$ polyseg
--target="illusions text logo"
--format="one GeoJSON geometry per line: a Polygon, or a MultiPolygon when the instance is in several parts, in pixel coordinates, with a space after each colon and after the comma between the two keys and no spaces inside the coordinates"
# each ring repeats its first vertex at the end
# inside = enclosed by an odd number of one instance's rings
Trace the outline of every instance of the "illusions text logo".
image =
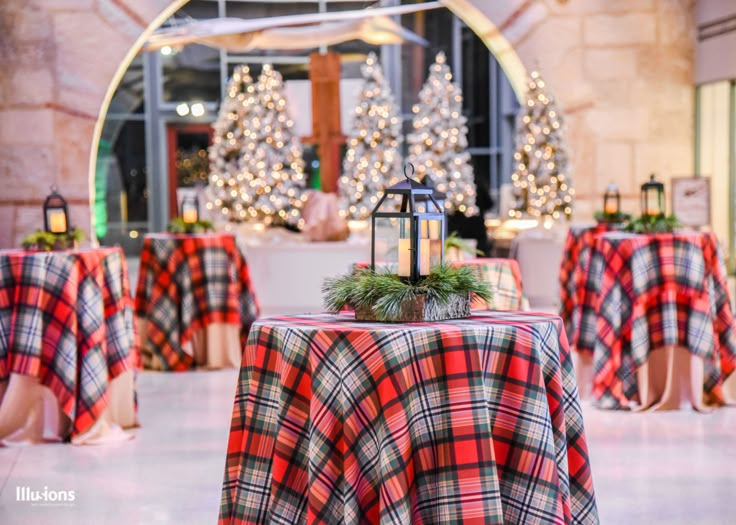
{"type": "Polygon", "coordinates": [[[42,490],[37,490],[27,486],[23,487],[16,486],[16,501],[21,502],[27,502],[34,506],[73,506],[76,498],[75,490],[51,490],[45,485],[42,490]]]}

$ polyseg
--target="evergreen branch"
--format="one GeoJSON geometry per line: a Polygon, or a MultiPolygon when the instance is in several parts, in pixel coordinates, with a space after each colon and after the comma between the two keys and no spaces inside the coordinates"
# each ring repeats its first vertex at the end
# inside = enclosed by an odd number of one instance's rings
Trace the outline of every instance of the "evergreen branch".
{"type": "Polygon", "coordinates": [[[344,307],[361,308],[371,308],[379,320],[384,320],[399,317],[403,306],[420,296],[424,296],[429,300],[434,300],[441,304],[447,303],[452,295],[474,295],[486,301],[493,299],[489,284],[482,281],[470,266],[441,266],[433,269],[431,273],[414,284],[403,281],[397,275],[385,270],[375,272],[369,269],[360,269],[352,273],[325,280],[322,287],[325,309],[330,312],[340,312],[344,307]]]}

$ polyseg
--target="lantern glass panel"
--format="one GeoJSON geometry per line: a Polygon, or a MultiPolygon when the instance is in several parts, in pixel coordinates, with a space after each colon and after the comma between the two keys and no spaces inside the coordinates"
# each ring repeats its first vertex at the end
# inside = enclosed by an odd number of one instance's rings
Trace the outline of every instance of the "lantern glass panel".
{"type": "Polygon", "coordinates": [[[393,271],[398,271],[399,256],[400,249],[405,247],[406,242],[410,242],[409,229],[410,231],[410,218],[380,217],[376,217],[375,222],[375,244],[374,249],[376,269],[389,268],[393,271]]]}
{"type": "Polygon", "coordinates": [[[46,211],[46,217],[49,231],[52,233],[65,233],[67,229],[66,211],[62,208],[48,208],[46,211]]]}

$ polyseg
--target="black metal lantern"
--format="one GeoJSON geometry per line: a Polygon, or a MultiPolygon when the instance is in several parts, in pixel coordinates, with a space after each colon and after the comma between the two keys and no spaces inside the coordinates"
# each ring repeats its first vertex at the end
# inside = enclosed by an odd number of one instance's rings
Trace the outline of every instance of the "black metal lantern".
{"type": "Polygon", "coordinates": [[[194,195],[185,195],[182,200],[180,214],[184,223],[191,224],[198,222],[199,218],[198,214],[199,210],[199,201],[198,197],[195,193],[194,195]]]}
{"type": "Polygon", "coordinates": [[[604,214],[610,216],[620,214],[620,206],[621,196],[617,184],[609,184],[604,194],[604,214]]]}
{"type": "Polygon", "coordinates": [[[44,220],[44,225],[47,232],[60,234],[67,233],[69,224],[67,202],[58,192],[56,186],[51,186],[51,195],[48,195],[43,204],[44,220]]]}
{"type": "Polygon", "coordinates": [[[650,179],[641,186],[641,196],[642,216],[658,217],[664,216],[665,212],[664,195],[664,185],[655,179],[655,175],[651,173],[650,179]]]}
{"type": "MultiPolygon", "coordinates": [[[[404,173],[406,179],[386,189],[371,214],[372,227],[371,240],[371,269],[375,270],[377,258],[395,259],[398,277],[411,282],[416,282],[423,276],[429,275],[432,267],[444,264],[445,211],[434,198],[432,189],[412,179],[407,175],[405,166],[404,173]],[[426,205],[418,206],[419,199],[423,199],[426,205]]],[[[414,170],[413,165],[409,165],[413,176],[414,170]]]]}

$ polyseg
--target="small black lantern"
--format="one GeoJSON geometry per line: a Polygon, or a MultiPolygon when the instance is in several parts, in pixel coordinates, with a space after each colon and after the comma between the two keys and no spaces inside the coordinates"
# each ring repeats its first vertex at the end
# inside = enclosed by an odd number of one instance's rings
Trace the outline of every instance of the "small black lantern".
{"type": "Polygon", "coordinates": [[[604,214],[608,216],[616,216],[620,214],[620,206],[621,196],[617,184],[609,184],[604,194],[604,214]]]}
{"type": "MultiPolygon", "coordinates": [[[[385,190],[371,214],[372,227],[371,240],[371,269],[375,271],[377,255],[377,221],[388,222],[388,228],[384,228],[380,231],[388,234],[385,238],[378,241],[378,249],[386,255],[396,255],[397,273],[401,279],[414,283],[424,276],[429,275],[432,267],[444,264],[445,211],[434,198],[432,189],[414,180],[407,175],[405,166],[404,171],[405,179],[385,190]],[[418,205],[422,198],[425,206],[418,205]]],[[[408,165],[414,175],[414,169],[412,164],[408,165]]]]}
{"type": "Polygon", "coordinates": [[[185,195],[182,200],[181,205],[181,217],[184,223],[189,224],[197,223],[199,219],[198,212],[199,214],[199,200],[197,194],[192,194],[190,195],[185,195]]]}
{"type": "Polygon", "coordinates": [[[44,226],[46,231],[51,233],[62,234],[67,233],[69,224],[67,202],[58,192],[56,186],[51,186],[51,194],[48,195],[43,204],[44,220],[44,226]]]}
{"type": "Polygon", "coordinates": [[[641,186],[641,195],[642,215],[652,217],[660,217],[665,215],[664,192],[664,185],[655,179],[655,174],[651,174],[650,179],[641,186]]]}

